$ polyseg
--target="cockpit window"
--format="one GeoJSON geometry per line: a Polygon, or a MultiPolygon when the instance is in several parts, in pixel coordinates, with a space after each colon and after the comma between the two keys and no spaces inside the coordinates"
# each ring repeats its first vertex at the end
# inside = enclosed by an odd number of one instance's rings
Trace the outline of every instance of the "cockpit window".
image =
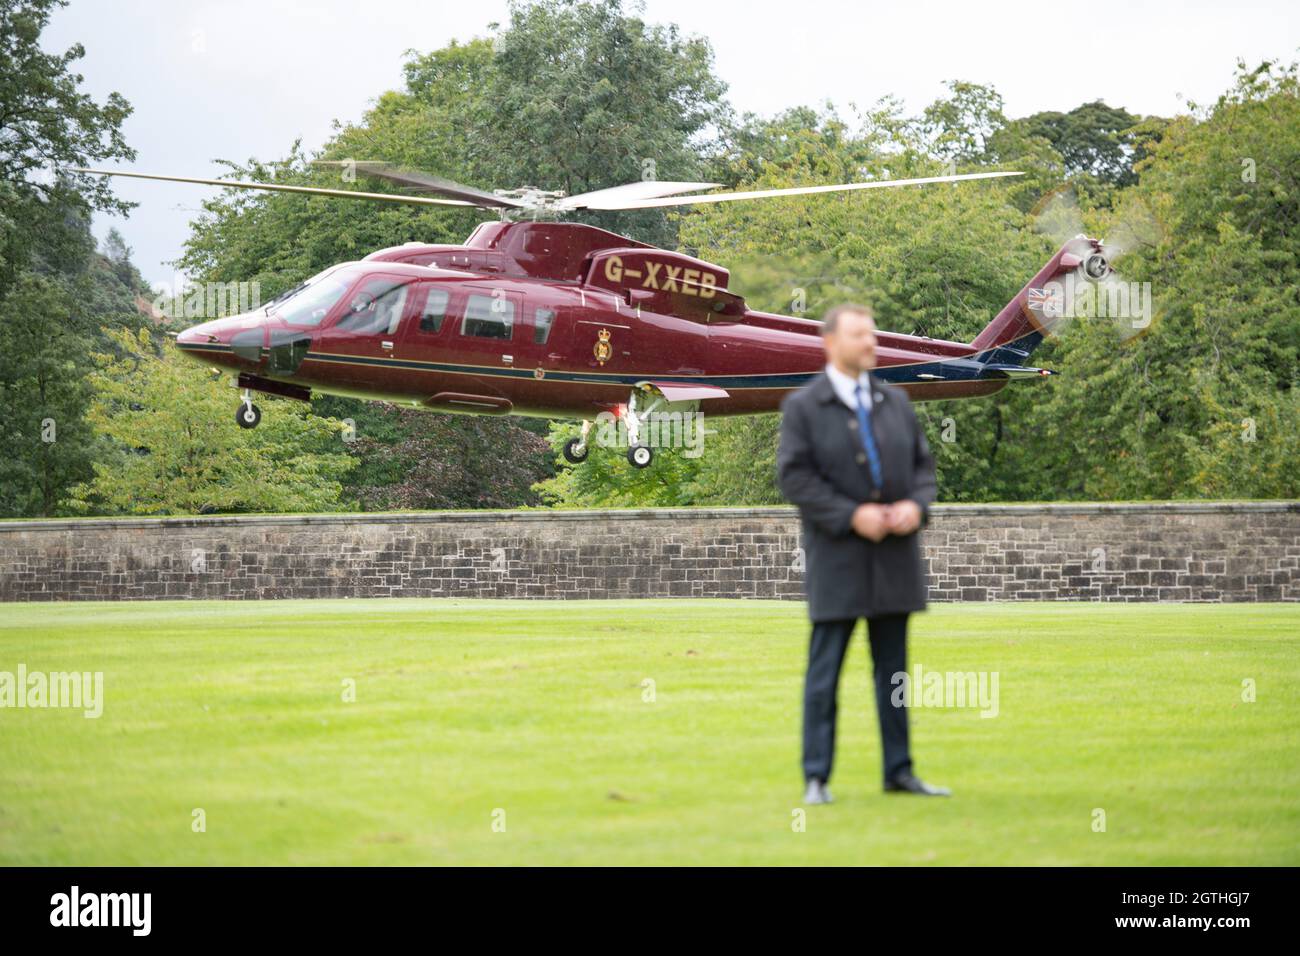
{"type": "Polygon", "coordinates": [[[287,300],[326,276],[340,269],[339,264],[325,269],[304,281],[286,289],[263,304],[269,309],[287,300]]]}
{"type": "Polygon", "coordinates": [[[364,282],[351,293],[346,310],[334,328],[364,335],[386,334],[391,335],[397,332],[405,305],[409,281],[388,277],[375,277],[364,282]]]}
{"type": "Polygon", "coordinates": [[[303,326],[319,326],[347,290],[351,283],[336,276],[327,276],[301,289],[282,302],[271,306],[270,310],[288,324],[303,326]]]}

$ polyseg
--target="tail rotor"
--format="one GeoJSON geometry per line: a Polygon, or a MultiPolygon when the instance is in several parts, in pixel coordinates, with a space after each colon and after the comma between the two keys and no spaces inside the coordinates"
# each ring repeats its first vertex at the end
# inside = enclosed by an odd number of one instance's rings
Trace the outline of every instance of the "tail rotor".
{"type": "Polygon", "coordinates": [[[1159,224],[1148,208],[1138,200],[1130,200],[1110,224],[1107,238],[1099,241],[1087,237],[1073,187],[1063,187],[1046,196],[1033,211],[1035,229],[1050,238],[1059,246],[1066,246],[1079,261],[1076,271],[1064,280],[1058,315],[1052,323],[1052,331],[1058,335],[1069,322],[1077,318],[1104,318],[1112,321],[1122,341],[1127,341],[1147,330],[1158,311],[1149,282],[1132,282],[1114,264],[1134,250],[1157,243],[1163,234],[1159,224]]]}

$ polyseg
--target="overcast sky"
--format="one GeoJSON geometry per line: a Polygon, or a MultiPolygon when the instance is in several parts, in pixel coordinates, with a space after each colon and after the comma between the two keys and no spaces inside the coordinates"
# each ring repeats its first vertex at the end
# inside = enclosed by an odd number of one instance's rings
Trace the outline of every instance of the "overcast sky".
{"type": "MultiPolygon", "coordinates": [[[[991,84],[1003,95],[1010,116],[1050,109],[1066,110],[1098,98],[1135,113],[1169,115],[1185,110],[1185,100],[1210,102],[1230,84],[1236,60],[1294,59],[1300,42],[1300,3],[1279,1],[1155,3],[933,2],[922,0],[877,5],[861,0],[756,0],[704,3],[697,0],[646,0],[644,18],[708,38],[716,54],[716,68],[736,109],[768,114],[798,104],[869,104],[887,94],[898,95],[913,112],[939,96],[948,78],[991,84]]],[[[333,119],[356,120],[379,92],[400,86],[404,50],[426,51],[488,32],[489,23],[507,20],[505,0],[449,3],[438,0],[210,0],[75,0],[52,20],[43,44],[52,51],[82,41],[84,89],[100,100],[115,89],[135,107],[124,131],[139,157],[128,169],[165,174],[216,176],[221,170],[212,159],[281,158],[298,136],[310,151],[330,138],[333,119]]],[[[175,259],[208,188],[119,179],[118,195],[140,204],[125,222],[116,222],[150,282],[173,283],[175,259]]],[[[100,216],[95,231],[103,237],[112,221],[100,216]]]]}

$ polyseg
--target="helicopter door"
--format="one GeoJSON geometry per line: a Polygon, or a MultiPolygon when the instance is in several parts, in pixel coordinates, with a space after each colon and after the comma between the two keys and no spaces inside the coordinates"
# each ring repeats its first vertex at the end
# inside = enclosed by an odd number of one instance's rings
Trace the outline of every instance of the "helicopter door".
{"type": "Polygon", "coordinates": [[[326,332],[321,351],[336,355],[334,377],[337,381],[377,391],[376,384],[383,376],[376,372],[376,366],[392,357],[412,284],[408,277],[373,275],[364,280],[347,295],[343,313],[326,332]]]}
{"type": "Polygon", "coordinates": [[[555,304],[544,305],[525,301],[522,322],[517,330],[513,344],[513,367],[534,370],[555,369],[562,366],[566,357],[567,327],[564,323],[568,310],[555,304]]]}
{"type": "Polygon", "coordinates": [[[446,361],[453,344],[450,327],[454,313],[452,290],[442,283],[423,280],[413,286],[410,304],[399,344],[400,358],[429,363],[446,361]]]}

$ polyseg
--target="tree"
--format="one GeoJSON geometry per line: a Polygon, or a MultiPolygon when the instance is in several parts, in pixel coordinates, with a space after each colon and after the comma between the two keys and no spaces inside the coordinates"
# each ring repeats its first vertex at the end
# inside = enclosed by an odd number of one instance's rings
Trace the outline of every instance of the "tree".
{"type": "Polygon", "coordinates": [[[1011,124],[1026,136],[1043,138],[1063,158],[1066,172],[1071,177],[1088,175],[1114,186],[1131,186],[1137,179],[1133,166],[1137,153],[1139,135],[1136,129],[1143,118],[1098,101],[1084,104],[1066,113],[1051,111],[1040,112],[1015,121],[1011,124]]]}
{"type": "MultiPolygon", "coordinates": [[[[627,444],[616,425],[608,419],[598,419],[588,437],[588,458],[580,466],[561,468],[553,478],[537,483],[534,487],[545,503],[573,507],[654,507],[683,506],[697,503],[692,483],[700,467],[700,458],[686,454],[686,449],[675,447],[657,447],[652,465],[643,469],[635,468],[626,458],[627,444]]],[[[567,441],[580,435],[580,424],[568,422],[552,422],[549,437],[551,448],[562,448],[567,441]]],[[[558,465],[561,460],[557,454],[555,460],[558,465]]]]}
{"type": "Polygon", "coordinates": [[[1147,282],[1158,306],[1152,324],[1141,334],[1121,343],[1108,323],[1076,322],[1061,345],[1068,362],[1060,386],[1044,393],[1034,418],[1050,426],[1048,450],[1031,458],[1048,497],[1053,493],[1096,498],[1292,496],[1296,483],[1279,464],[1296,453],[1295,388],[1300,379],[1300,301],[1300,253],[1296,228],[1300,216],[1300,92],[1295,67],[1267,63],[1252,71],[1240,63],[1235,85],[1214,103],[1168,123],[1137,167],[1138,183],[1117,195],[1113,210],[1100,210],[1093,215],[1094,234],[1107,235],[1140,203],[1159,227],[1116,263],[1131,281],[1147,282]]]}
{"type": "Polygon", "coordinates": [[[950,95],[934,102],[925,109],[918,124],[928,144],[931,154],[942,159],[965,164],[983,161],[990,156],[992,138],[1007,124],[1003,99],[992,87],[961,81],[950,81],[946,84],[950,95]]]}
{"type": "Polygon", "coordinates": [[[118,351],[95,355],[97,367],[89,378],[95,394],[88,418],[106,447],[94,463],[94,477],[74,490],[74,501],[80,511],[113,514],[185,514],[219,512],[289,512],[346,509],[341,482],[354,463],[343,447],[340,422],[311,415],[303,403],[276,400],[257,429],[241,430],[233,422],[231,388],[197,369],[168,342],[158,349],[147,329],[135,334],[120,329],[109,335],[118,351]]]}
{"type": "MultiPolygon", "coordinates": [[[[499,154],[498,184],[530,184],[574,194],[645,179],[696,180],[702,172],[697,139],[725,116],[725,84],[714,75],[712,48],[705,39],[681,36],[676,26],[651,25],[625,12],[623,0],[543,0],[527,3],[511,2],[509,26],[496,37],[494,67],[487,84],[492,108],[487,132],[499,154]]],[[[661,211],[589,213],[582,220],[653,243],[673,242],[668,217],[661,211]]]]}
{"type": "Polygon", "coordinates": [[[119,278],[102,284],[88,223],[91,209],[123,212],[129,207],[114,198],[103,179],[55,173],[54,167],[134,157],[119,129],[131,107],[115,92],[101,105],[78,89],[83,78],[70,69],[85,53],[79,44],[58,55],[43,51],[39,37],[61,0],[8,0],[0,3],[0,222],[0,421],[13,441],[0,465],[0,513],[7,515],[48,515],[60,512],[69,486],[90,476],[91,434],[82,417],[89,392],[85,382],[87,356],[103,319],[122,310],[109,289],[120,286],[119,278]]]}
{"type": "Polygon", "coordinates": [[[539,503],[530,486],[552,474],[545,438],[506,419],[478,416],[460,416],[382,405],[376,407],[349,449],[354,452],[358,466],[347,485],[365,510],[449,509],[456,508],[505,508],[539,503]]]}
{"type": "MultiPolygon", "coordinates": [[[[319,157],[305,157],[296,143],[281,162],[226,162],[233,176],[306,184],[361,187],[347,160],[380,160],[408,166],[484,188],[531,185],[577,193],[648,178],[695,179],[704,173],[700,139],[725,115],[724,86],[712,73],[712,52],[706,40],[681,37],[675,27],[652,26],[624,12],[621,0],[545,0],[511,5],[510,23],[491,40],[481,38],[410,57],[405,66],[406,89],[384,93],[358,124],[344,125],[319,157]],[[345,165],[312,165],[315,158],[345,165]]],[[[479,210],[359,203],[282,194],[256,194],[231,190],[204,204],[204,215],[195,223],[179,264],[201,281],[258,281],[269,296],[329,265],[406,241],[460,242],[487,214],[479,210]]],[[[674,234],[663,212],[587,213],[575,218],[651,241],[674,242],[674,234]]],[[[367,181],[364,188],[383,191],[386,185],[367,181]]]]}
{"type": "Polygon", "coordinates": [[[85,52],[79,43],[58,55],[43,51],[38,42],[53,9],[66,5],[66,0],[6,0],[0,4],[0,131],[0,300],[26,265],[34,237],[46,231],[43,241],[48,248],[55,243],[48,230],[59,231],[68,206],[82,210],[93,208],[124,213],[130,206],[116,199],[101,176],[55,174],[56,167],[89,165],[97,161],[135,158],[121,134],[121,125],[131,108],[119,94],[111,92],[102,106],[78,88],[83,78],[69,69],[85,52]]]}
{"type": "Polygon", "coordinates": [[[9,437],[6,454],[0,457],[0,515],[53,515],[60,511],[67,487],[90,476],[94,436],[82,416],[90,391],[83,374],[85,339],[69,321],[75,305],[59,281],[23,272],[0,308],[0,381],[3,385],[3,399],[0,403],[0,432],[9,437]]]}

